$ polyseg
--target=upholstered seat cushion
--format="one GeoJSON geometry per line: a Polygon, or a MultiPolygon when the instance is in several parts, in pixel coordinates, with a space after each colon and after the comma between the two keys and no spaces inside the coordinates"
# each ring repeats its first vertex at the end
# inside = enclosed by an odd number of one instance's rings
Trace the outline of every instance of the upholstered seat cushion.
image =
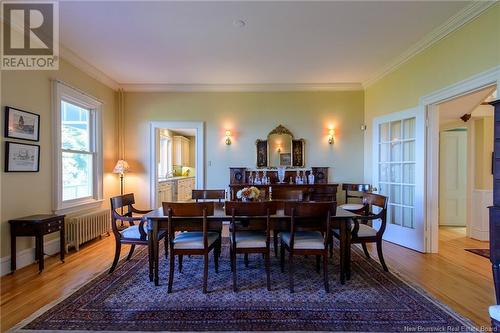
{"type": "MultiPolygon", "coordinates": [[[[295,231],[294,245],[294,249],[324,249],[324,239],[322,235],[319,231],[295,231]]],[[[290,242],[291,232],[281,232],[280,235],[281,239],[290,247],[290,242]]]]}
{"type": "Polygon", "coordinates": [[[500,305],[494,305],[489,307],[489,314],[491,318],[497,320],[495,321],[500,321],[500,305]]]}
{"type": "Polygon", "coordinates": [[[355,211],[362,209],[364,206],[361,204],[355,204],[351,203],[349,204],[345,204],[338,206],[344,210],[355,211]]]}
{"type": "Polygon", "coordinates": [[[265,232],[257,231],[236,231],[236,248],[266,248],[266,236],[265,232]]]}
{"type": "MultiPolygon", "coordinates": [[[[365,237],[371,237],[376,236],[377,232],[377,230],[365,224],[359,223],[359,227],[357,236],[358,238],[365,237]]],[[[338,229],[333,229],[333,232],[337,234],[341,234],[340,233],[338,229]]],[[[351,231],[354,227],[354,226],[353,224],[351,227],[351,231]]]]}
{"type": "MultiPolygon", "coordinates": [[[[132,239],[141,239],[141,235],[139,229],[139,225],[137,224],[138,225],[133,225],[126,228],[121,231],[120,232],[123,238],[132,239]]],[[[147,232],[144,227],[143,229],[147,235],[147,232]]]]}
{"type": "MultiPolygon", "coordinates": [[[[174,239],[174,249],[204,249],[203,238],[203,232],[184,232],[177,235],[174,239]]],[[[218,239],[219,235],[217,232],[207,232],[208,245],[209,247],[218,239]]]]}

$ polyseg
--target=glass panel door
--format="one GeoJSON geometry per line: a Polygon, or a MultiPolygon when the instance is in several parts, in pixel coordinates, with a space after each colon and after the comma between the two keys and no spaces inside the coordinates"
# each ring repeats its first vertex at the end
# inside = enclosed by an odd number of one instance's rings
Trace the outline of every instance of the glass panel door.
{"type": "Polygon", "coordinates": [[[425,130],[423,116],[413,109],[380,117],[374,120],[374,168],[373,172],[374,184],[380,194],[388,197],[388,206],[387,227],[383,239],[421,251],[424,249],[423,208],[423,195],[424,143],[423,139],[425,130]]]}

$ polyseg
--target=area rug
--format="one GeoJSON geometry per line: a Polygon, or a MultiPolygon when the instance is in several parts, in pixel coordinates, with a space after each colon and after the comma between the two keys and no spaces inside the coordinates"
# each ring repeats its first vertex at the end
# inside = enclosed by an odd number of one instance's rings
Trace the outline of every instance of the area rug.
{"type": "Polygon", "coordinates": [[[383,272],[379,263],[372,259],[366,259],[357,247],[352,248],[352,279],[342,286],[339,281],[339,259],[337,251],[329,262],[331,294],[324,293],[321,274],[316,273],[314,256],[296,258],[295,293],[291,294],[288,288],[288,274],[280,272],[278,259],[272,256],[272,291],[267,291],[265,282],[264,263],[261,255],[250,255],[249,267],[244,266],[243,258],[238,258],[238,278],[239,292],[233,292],[227,242],[225,241],[218,275],[214,271],[212,257],[210,262],[208,294],[202,294],[203,258],[198,256],[185,257],[181,274],[176,269],[172,295],[167,293],[167,262],[163,255],[160,264],[161,286],[155,287],[148,279],[147,251],[143,250],[137,253],[132,260],[122,263],[112,275],[104,273],[46,311],[16,326],[13,331],[17,332],[106,331],[163,332],[172,331],[309,331],[362,332],[462,332],[475,330],[471,322],[458,315],[422,291],[405,282],[395,274],[383,272]]]}
{"type": "Polygon", "coordinates": [[[490,257],[490,250],[488,249],[464,249],[467,251],[475,254],[489,259],[490,257]]]}

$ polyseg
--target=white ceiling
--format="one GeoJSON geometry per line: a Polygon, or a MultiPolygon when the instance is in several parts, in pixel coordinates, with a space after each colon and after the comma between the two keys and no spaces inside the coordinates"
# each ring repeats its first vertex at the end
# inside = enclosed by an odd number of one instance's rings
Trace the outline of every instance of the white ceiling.
{"type": "Polygon", "coordinates": [[[68,1],[60,3],[60,32],[62,45],[120,84],[311,84],[360,83],[366,81],[378,71],[471,3],[461,1],[311,2],[188,2],[134,1],[122,2],[68,1]],[[234,20],[244,20],[247,24],[242,28],[234,25],[234,20]]]}
{"type": "Polygon", "coordinates": [[[452,99],[443,103],[439,104],[439,113],[440,123],[444,124],[457,121],[465,114],[471,113],[473,117],[478,116],[493,115],[493,106],[479,105],[495,92],[496,88],[495,86],[485,88],[469,94],[452,99]]]}

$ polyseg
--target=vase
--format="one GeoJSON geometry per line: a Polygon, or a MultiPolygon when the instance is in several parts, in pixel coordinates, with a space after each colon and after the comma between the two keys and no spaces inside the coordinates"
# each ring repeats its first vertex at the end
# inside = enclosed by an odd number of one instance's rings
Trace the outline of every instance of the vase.
{"type": "Polygon", "coordinates": [[[277,168],[278,177],[279,183],[283,183],[285,178],[285,170],[286,168],[281,166],[277,168]]]}

